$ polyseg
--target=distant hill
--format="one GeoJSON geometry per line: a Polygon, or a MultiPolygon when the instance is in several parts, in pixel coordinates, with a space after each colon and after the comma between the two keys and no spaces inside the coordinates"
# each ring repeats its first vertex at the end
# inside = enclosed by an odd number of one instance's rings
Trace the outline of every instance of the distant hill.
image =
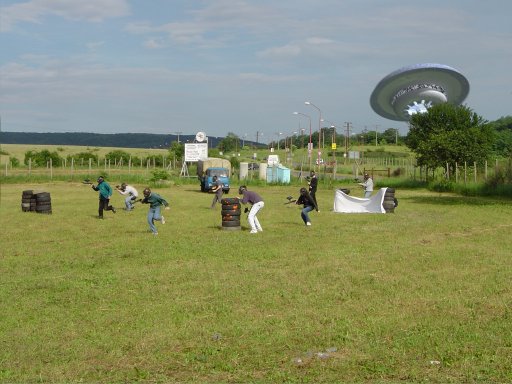
{"type": "MultiPolygon", "coordinates": [[[[0,144],[21,144],[44,145],[70,145],[83,146],[106,147],[135,148],[168,148],[172,142],[179,140],[177,135],[130,133],[108,134],[65,132],[63,133],[41,133],[19,132],[0,132],[0,144]]],[[[180,142],[194,142],[195,135],[179,135],[180,142]]],[[[209,137],[209,143],[212,147],[216,147],[223,137],[209,137]]],[[[255,143],[246,141],[247,144],[254,145],[255,143]]]]}

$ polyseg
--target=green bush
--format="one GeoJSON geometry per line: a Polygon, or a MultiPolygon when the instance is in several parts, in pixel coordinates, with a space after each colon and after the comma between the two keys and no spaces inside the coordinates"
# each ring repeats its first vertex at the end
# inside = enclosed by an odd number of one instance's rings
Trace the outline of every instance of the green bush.
{"type": "Polygon", "coordinates": [[[80,153],[69,155],[67,157],[67,161],[71,162],[72,159],[76,163],[80,162],[84,161],[83,162],[88,164],[90,158],[91,159],[93,164],[97,164],[98,162],[98,155],[88,152],[80,152],[80,153]]]}
{"type": "Polygon", "coordinates": [[[439,192],[453,192],[454,190],[454,183],[449,180],[443,179],[439,179],[437,180],[431,181],[428,185],[428,189],[432,191],[439,192]]]}
{"type": "Polygon", "coordinates": [[[12,156],[10,156],[9,159],[9,161],[12,167],[19,167],[20,163],[20,162],[16,157],[12,156]]]}
{"type": "Polygon", "coordinates": [[[43,150],[39,152],[35,151],[28,151],[25,153],[24,162],[25,165],[28,165],[30,158],[33,166],[46,166],[51,161],[53,166],[58,166],[62,164],[62,158],[55,152],[51,152],[48,150],[43,150]]]}
{"type": "Polygon", "coordinates": [[[159,180],[167,180],[169,179],[169,175],[167,171],[161,170],[154,170],[150,173],[152,173],[151,181],[155,182],[159,180]]]}

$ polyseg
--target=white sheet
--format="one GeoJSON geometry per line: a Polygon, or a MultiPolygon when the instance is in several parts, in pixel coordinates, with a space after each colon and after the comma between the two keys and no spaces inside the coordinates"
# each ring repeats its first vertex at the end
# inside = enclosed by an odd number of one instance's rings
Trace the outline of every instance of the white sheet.
{"type": "Polygon", "coordinates": [[[334,212],[343,213],[386,213],[386,212],[382,205],[387,188],[382,188],[369,198],[363,198],[353,197],[346,194],[339,189],[335,191],[334,206],[334,212]]]}

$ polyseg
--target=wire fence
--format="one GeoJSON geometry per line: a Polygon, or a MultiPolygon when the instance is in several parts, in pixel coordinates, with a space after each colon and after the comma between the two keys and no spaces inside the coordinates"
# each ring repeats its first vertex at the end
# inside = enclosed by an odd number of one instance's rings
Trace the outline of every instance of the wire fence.
{"type": "MultiPolygon", "coordinates": [[[[427,181],[433,178],[443,178],[460,183],[483,183],[500,172],[508,175],[512,174],[512,158],[506,159],[497,159],[491,162],[478,163],[448,164],[444,167],[429,172],[423,167],[418,166],[414,158],[378,157],[369,157],[361,159],[349,159],[317,165],[313,167],[322,177],[358,178],[365,173],[370,173],[373,177],[386,178],[407,178],[422,181],[427,181]]],[[[170,161],[163,156],[160,160],[153,157],[139,160],[135,164],[130,159],[125,162],[122,158],[112,160],[106,159],[96,162],[91,159],[85,161],[64,160],[59,166],[54,166],[51,160],[44,166],[36,165],[30,158],[27,165],[15,166],[10,162],[2,164],[3,176],[37,176],[51,180],[55,177],[66,177],[72,181],[76,178],[93,177],[104,173],[112,177],[123,175],[135,175],[150,178],[156,171],[166,172],[175,176],[183,176],[183,167],[188,167],[186,163],[180,163],[175,159],[170,161]]],[[[287,164],[294,170],[310,171],[306,164],[301,162],[287,164]]],[[[191,170],[190,175],[187,171],[187,177],[195,177],[195,164],[189,164],[191,170]]]]}

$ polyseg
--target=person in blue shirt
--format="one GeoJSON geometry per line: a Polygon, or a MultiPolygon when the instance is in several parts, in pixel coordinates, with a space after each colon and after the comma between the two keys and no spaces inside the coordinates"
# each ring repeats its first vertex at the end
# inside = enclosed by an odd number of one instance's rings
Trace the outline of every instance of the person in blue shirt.
{"type": "Polygon", "coordinates": [[[113,192],[109,184],[105,181],[103,176],[99,176],[97,180],[98,185],[92,185],[92,189],[99,192],[99,206],[98,210],[99,218],[103,220],[103,210],[109,210],[116,214],[116,209],[109,203],[113,192]]]}

